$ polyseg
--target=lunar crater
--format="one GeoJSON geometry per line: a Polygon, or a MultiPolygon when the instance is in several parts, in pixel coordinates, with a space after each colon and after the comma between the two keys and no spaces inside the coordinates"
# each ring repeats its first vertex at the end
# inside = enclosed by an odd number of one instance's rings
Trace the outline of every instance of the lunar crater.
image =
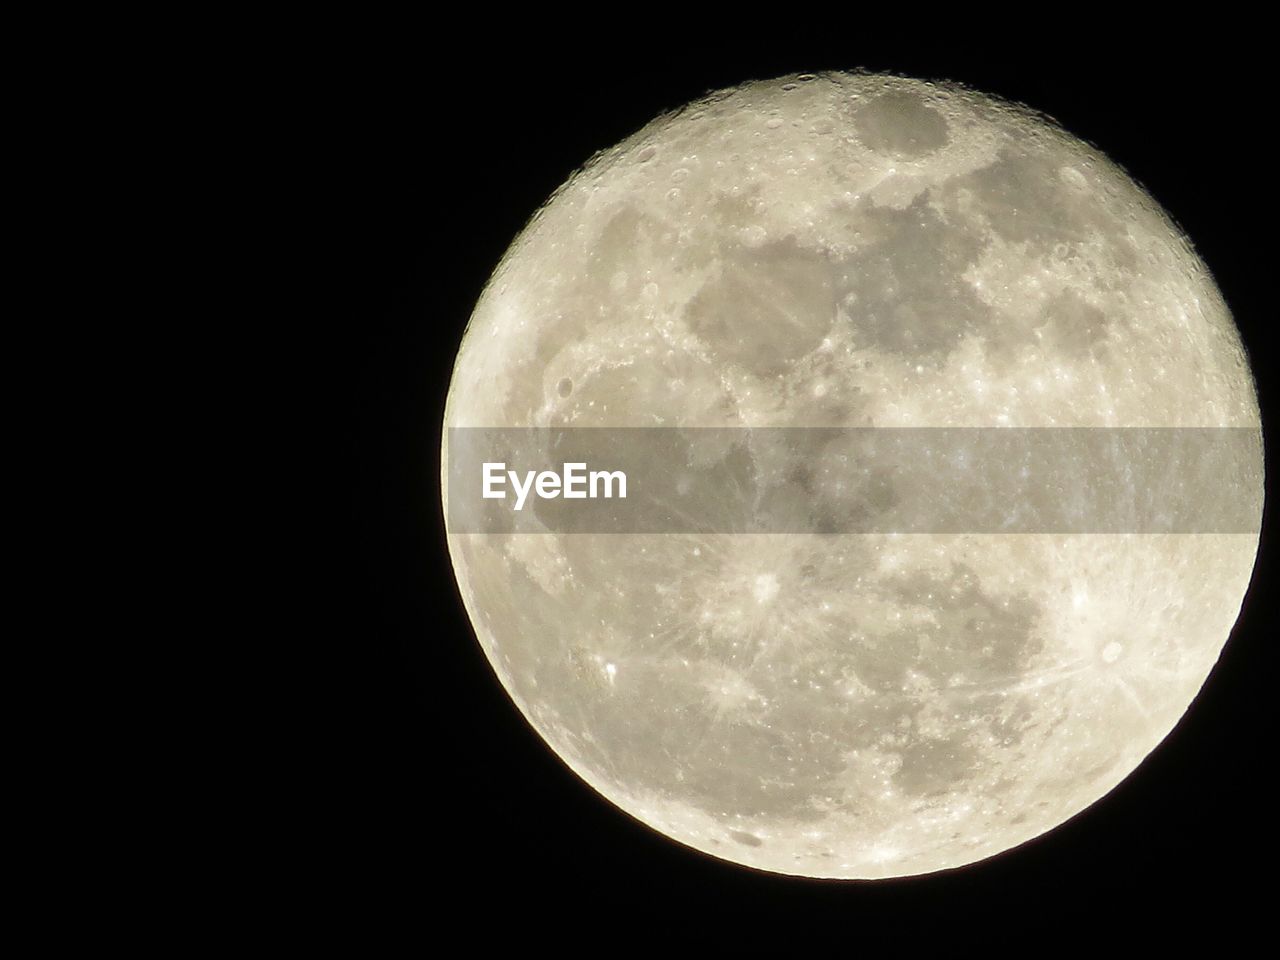
{"type": "MultiPolygon", "coordinates": [[[[584,782],[657,831],[712,855],[775,872],[845,878],[904,876],[965,865],[1014,847],[1079,813],[1126,777],[1175,725],[1206,679],[1236,619],[1257,550],[1257,534],[835,534],[850,517],[887,515],[918,481],[907,465],[860,467],[856,449],[782,444],[760,430],[728,448],[687,427],[1260,427],[1256,395],[1236,329],[1207,269],[1161,209],[1113,163],[1030,111],[956,86],[861,74],[824,74],[745,84],[658,119],[569,179],[515,240],[475,309],[454,368],[445,427],[613,427],[598,452],[615,466],[641,455],[622,427],[668,427],[659,456],[674,480],[672,502],[650,505],[692,517],[687,534],[566,534],[560,528],[572,503],[542,500],[531,509],[538,533],[448,535],[458,585],[481,647],[518,709],[584,782]],[[699,533],[696,522],[784,518],[794,533],[699,533]],[[716,478],[716,497],[695,498],[692,478],[716,478]]],[[[1261,489],[1261,445],[1256,470],[1239,482],[1261,489]]]]}

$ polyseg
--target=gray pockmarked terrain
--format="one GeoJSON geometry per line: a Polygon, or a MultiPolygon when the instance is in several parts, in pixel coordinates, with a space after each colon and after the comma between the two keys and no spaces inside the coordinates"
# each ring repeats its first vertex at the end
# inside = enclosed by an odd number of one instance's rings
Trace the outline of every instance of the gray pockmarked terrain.
{"type": "MultiPolygon", "coordinates": [[[[535,216],[497,268],[476,309],[457,358],[445,427],[1261,428],[1254,387],[1237,332],[1212,279],[1180,232],[1148,196],[1102,155],[1030,112],[956,87],[877,75],[795,76],[719,92],[653,123],[580,169],[535,216]]],[[[869,878],[923,873],[970,863],[1020,844],[1080,812],[1127,776],[1176,724],[1207,678],[1237,617],[1257,550],[1257,522],[1238,532],[1186,533],[696,533],[458,533],[448,537],[461,594],[485,652],[519,709],[576,774],[628,813],[690,847],[765,870],[822,877],[869,878]]],[[[741,464],[744,477],[770,477],[768,510],[840,509],[844,496],[891,505],[912,478],[891,472],[870,489],[829,464],[790,476],[763,451],[741,464]]],[[[1206,498],[1248,496],[1260,521],[1261,444],[1218,485],[1198,474],[1206,498]]],[[[726,454],[694,444],[678,452],[693,471],[726,454]]]]}

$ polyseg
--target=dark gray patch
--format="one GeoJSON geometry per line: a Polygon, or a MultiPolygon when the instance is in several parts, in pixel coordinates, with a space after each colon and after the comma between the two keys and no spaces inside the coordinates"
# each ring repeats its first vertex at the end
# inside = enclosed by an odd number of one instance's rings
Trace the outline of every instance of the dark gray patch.
{"type": "Polygon", "coordinates": [[[1073,291],[1065,291],[1049,301],[1043,309],[1036,330],[1047,348],[1077,358],[1083,357],[1093,352],[1108,335],[1108,318],[1101,310],[1086,301],[1073,291]]]}
{"type": "Polygon", "coordinates": [[[961,740],[929,740],[916,742],[904,748],[902,755],[902,766],[894,775],[895,784],[904,791],[914,795],[923,796],[934,795],[947,792],[954,784],[966,780],[976,760],[975,750],[961,740]]]}
{"type": "Polygon", "coordinates": [[[912,358],[938,358],[950,352],[989,312],[962,275],[978,259],[986,242],[969,229],[947,222],[926,204],[925,194],[903,211],[865,204],[860,210],[865,231],[875,242],[844,265],[840,278],[844,294],[841,311],[853,324],[858,346],[872,346],[912,358]]]}
{"type": "Polygon", "coordinates": [[[978,577],[964,564],[954,564],[945,578],[919,573],[894,580],[891,591],[900,603],[911,606],[927,606],[931,612],[930,622],[912,631],[909,636],[929,652],[911,667],[940,684],[947,684],[959,675],[970,689],[1021,677],[1028,663],[1042,645],[1034,629],[1041,607],[1026,595],[994,596],[982,590],[978,577]]]}
{"type": "Polygon", "coordinates": [[[874,527],[873,519],[882,516],[898,502],[898,480],[894,466],[885,467],[874,464],[874,456],[867,456],[867,447],[856,436],[842,435],[827,443],[807,459],[808,485],[819,532],[829,533],[856,528],[863,523],[874,527]]]}
{"type": "Polygon", "coordinates": [[[1057,242],[1080,240],[1086,223],[1082,215],[1081,200],[1056,185],[1058,174],[1052,165],[1042,157],[1005,153],[993,163],[955,181],[954,188],[970,190],[979,202],[979,210],[996,233],[1009,241],[1051,244],[1057,242]]]}
{"type": "Polygon", "coordinates": [[[1010,148],[1002,152],[995,162],[951,182],[947,189],[950,200],[963,190],[973,194],[977,211],[997,234],[1009,241],[1031,243],[1047,251],[1057,244],[1076,244],[1096,233],[1110,242],[1112,254],[1120,266],[1132,266],[1136,261],[1135,251],[1122,218],[1109,208],[1100,193],[1073,187],[1063,181],[1060,171],[1061,157],[1054,158],[1010,148]]]}
{"type": "Polygon", "coordinates": [[[902,90],[883,94],[855,111],[854,120],[861,141],[871,149],[903,157],[918,157],[938,149],[948,142],[948,123],[938,111],[924,103],[917,95],[902,90]]]}
{"type": "Polygon", "coordinates": [[[1113,318],[1090,303],[1074,290],[1066,290],[1049,299],[1034,318],[1027,320],[1005,317],[1003,323],[993,327],[984,342],[984,349],[993,360],[1004,362],[1015,359],[1029,351],[1065,356],[1075,360],[1086,359],[1104,348],[1113,326],[1113,318]]]}
{"type": "Polygon", "coordinates": [[[760,223],[760,216],[757,211],[760,189],[757,185],[744,193],[736,194],[721,194],[711,205],[717,224],[717,231],[725,234],[760,223]]]}
{"type": "Polygon", "coordinates": [[[693,333],[722,361],[739,364],[760,376],[774,376],[786,370],[793,361],[815,350],[834,324],[836,300],[831,265],[821,254],[801,249],[792,241],[782,241],[754,249],[737,249],[725,257],[719,274],[705,284],[688,305],[685,317],[693,333]]]}
{"type": "Polygon", "coordinates": [[[949,725],[958,733],[946,739],[921,739],[916,727],[922,702],[901,713],[913,732],[900,747],[902,763],[893,781],[906,792],[921,796],[946,792],[953,784],[967,778],[978,755],[968,739],[979,728],[1006,742],[1018,736],[1016,729],[999,718],[998,711],[1008,706],[1004,689],[1025,674],[1028,664],[1042,646],[1035,629],[1041,607],[1024,595],[1002,596],[985,592],[973,570],[956,563],[945,577],[916,573],[892,581],[888,592],[902,606],[927,606],[931,614],[929,621],[880,639],[859,662],[859,675],[886,691],[902,688],[908,670],[927,678],[948,697],[949,725]]]}
{"type": "Polygon", "coordinates": [[[749,833],[738,831],[730,831],[731,838],[741,844],[752,847],[758,847],[763,845],[763,841],[759,838],[749,833]]]}

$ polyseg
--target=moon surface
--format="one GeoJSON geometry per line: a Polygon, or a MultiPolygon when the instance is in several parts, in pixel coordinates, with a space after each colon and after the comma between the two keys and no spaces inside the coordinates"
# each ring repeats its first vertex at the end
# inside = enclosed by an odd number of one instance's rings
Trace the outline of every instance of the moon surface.
{"type": "MultiPolygon", "coordinates": [[[[1114,163],[1030,110],[958,87],[884,75],[799,75],[722,90],[657,120],[578,170],[535,215],[504,257],[475,308],[457,359],[444,416],[447,427],[1231,427],[1258,429],[1257,457],[1243,483],[1262,497],[1261,423],[1252,378],[1233,320],[1205,266],[1163,210],[1114,163]]],[[[681,843],[726,860],[773,872],[824,878],[884,878],[955,868],[1013,848],[1080,813],[1130,774],[1178,722],[1212,670],[1241,608],[1259,542],[1251,533],[806,534],[483,534],[448,532],[459,589],[482,648],[519,710],[570,769],[625,812],[681,843]]]]}

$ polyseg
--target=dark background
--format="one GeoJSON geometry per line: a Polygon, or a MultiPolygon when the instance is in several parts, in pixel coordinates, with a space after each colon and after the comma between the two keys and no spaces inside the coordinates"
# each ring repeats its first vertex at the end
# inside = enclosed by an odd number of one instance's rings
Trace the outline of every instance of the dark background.
{"type": "Polygon", "coordinates": [[[926,44],[914,30],[803,29],[760,21],[743,38],[641,29],[661,11],[612,10],[591,27],[604,37],[557,44],[514,27],[501,42],[483,31],[333,34],[287,77],[285,107],[306,122],[314,167],[320,333],[335,349],[322,377],[337,400],[337,430],[350,471],[350,516],[339,515],[341,567],[311,656],[327,668],[321,697],[297,721],[298,737],[322,759],[323,824],[316,837],[322,877],[338,903],[367,905],[387,918],[488,934],[517,921],[604,946],[693,924],[717,942],[757,942],[772,930],[846,929],[851,945],[900,938],[908,945],[990,937],[1031,925],[1090,933],[1117,919],[1141,932],[1196,922],[1232,929],[1267,911],[1274,854],[1270,645],[1275,609],[1271,526],[1239,624],[1200,697],[1171,736],[1117,790],[1054,832],[992,860],[941,875],[872,883],[799,880],[757,873],[685,849],[632,820],[588,789],[553,756],[510,703],[476,643],[456,593],[439,515],[438,451],[444,396],[459,337],[488,275],[527,218],[580,163],[667,110],[718,87],[788,73],[859,67],[955,81],[1034,106],[1099,147],[1145,185],[1192,237],[1234,312],[1258,377],[1265,423],[1277,423],[1272,373],[1274,172],[1275,101],[1256,24],[1197,25],[1183,36],[1121,35],[1106,25],[1063,39],[1055,26],[1010,24],[1018,35],[982,45],[941,34],[926,44]]]}

